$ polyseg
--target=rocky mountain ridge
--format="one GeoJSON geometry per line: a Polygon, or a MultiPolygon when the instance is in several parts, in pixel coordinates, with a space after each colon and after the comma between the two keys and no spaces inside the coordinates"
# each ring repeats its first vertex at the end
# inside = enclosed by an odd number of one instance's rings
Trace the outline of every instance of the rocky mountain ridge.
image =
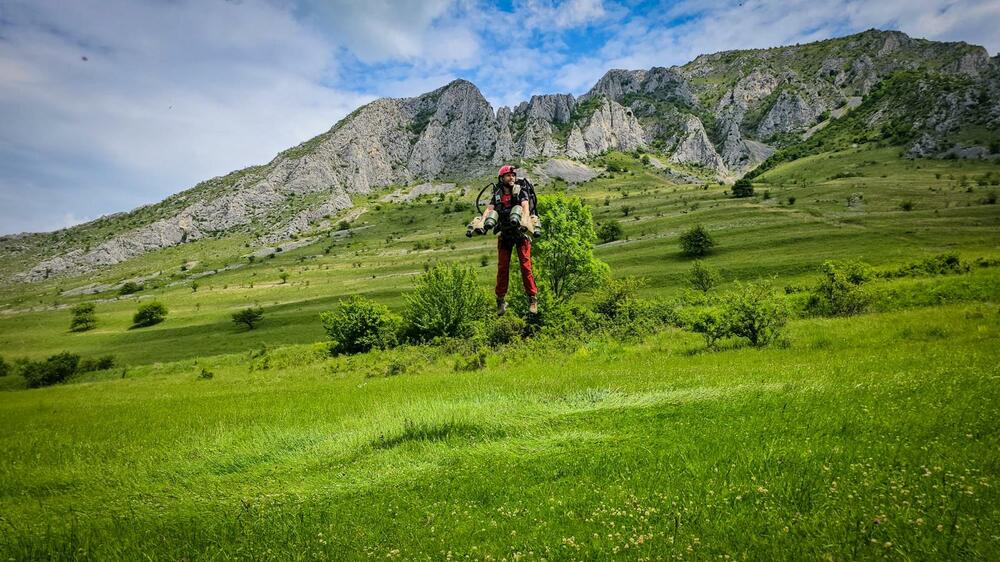
{"type": "MultiPolygon", "coordinates": [[[[982,48],[961,43],[940,43],[910,38],[901,32],[873,31],[806,45],[703,55],[680,67],[609,71],[579,99],[570,94],[537,95],[513,108],[493,108],[474,84],[461,79],[414,98],[383,98],[363,106],[320,135],[281,153],[269,163],[210,180],[140,212],[109,219],[88,244],[58,244],[39,262],[12,277],[16,281],[39,281],[55,276],[74,275],[121,262],[152,251],[212,236],[261,231],[258,241],[267,244],[305,232],[351,206],[351,195],[369,193],[385,186],[486,175],[499,163],[538,161],[555,157],[586,159],[613,150],[644,150],[664,155],[669,162],[701,168],[723,180],[733,180],[761,164],[781,148],[805,140],[868,98],[876,86],[900,71],[928,73],[955,81],[944,95],[921,113],[907,116],[921,133],[908,149],[915,155],[941,154],[947,134],[964,125],[968,113],[986,114],[987,124],[999,125],[998,62],[982,48]]],[[[0,246],[8,256],[39,249],[30,235],[0,237],[0,246]]],[[[900,108],[873,113],[869,127],[877,127],[900,108]]],[[[86,224],[67,231],[88,233],[86,224]]]]}

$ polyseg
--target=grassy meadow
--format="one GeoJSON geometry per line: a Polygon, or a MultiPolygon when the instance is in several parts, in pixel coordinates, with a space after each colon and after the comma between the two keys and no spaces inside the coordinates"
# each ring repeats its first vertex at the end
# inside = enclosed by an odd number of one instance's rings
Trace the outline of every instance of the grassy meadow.
{"type": "MultiPolygon", "coordinates": [[[[491,288],[496,266],[493,237],[464,238],[474,185],[462,197],[426,198],[407,204],[378,203],[379,194],[355,199],[367,211],[351,224],[351,236],[320,234],[314,243],[249,262],[246,237],[205,240],[150,255],[87,277],[5,287],[0,291],[0,356],[38,360],[65,350],[87,357],[114,354],[118,368],[78,375],[69,383],[29,391],[19,376],[0,377],[0,557],[7,559],[382,559],[574,560],[596,559],[997,559],[1000,555],[1000,386],[1000,266],[974,267],[967,273],[878,280],[879,300],[869,313],[846,318],[794,317],[779,344],[761,349],[732,344],[711,352],[700,335],[673,327],[630,341],[608,336],[539,339],[492,350],[481,368],[468,370],[460,343],[330,357],[318,316],[348,295],[363,294],[398,310],[418,275],[435,262],[472,263],[483,286],[491,288]],[[135,295],[118,298],[116,291],[65,297],[63,290],[161,271],[135,295]],[[98,299],[96,329],[70,333],[69,305],[98,299]],[[130,330],[136,306],[155,299],[170,308],[163,324],[130,330]],[[233,325],[231,313],[257,303],[265,318],[254,331],[233,325]],[[199,278],[194,290],[189,276],[237,264],[241,266],[199,278]]],[[[721,271],[723,295],[741,281],[766,278],[791,301],[807,296],[825,259],[860,259],[884,270],[944,252],[994,265],[1000,254],[1000,206],[988,203],[1000,180],[996,164],[955,160],[905,160],[892,147],[826,153],[779,165],[755,179],[755,197],[733,200],[718,183],[680,184],[631,155],[613,154],[601,159],[622,169],[579,186],[541,186],[582,197],[598,222],[619,220],[625,236],[595,249],[617,277],[646,277],[643,298],[683,298],[692,261],[678,252],[678,235],[702,223],[718,244],[704,261],[721,271]]],[[[522,298],[514,269],[510,297],[522,298]]]]}

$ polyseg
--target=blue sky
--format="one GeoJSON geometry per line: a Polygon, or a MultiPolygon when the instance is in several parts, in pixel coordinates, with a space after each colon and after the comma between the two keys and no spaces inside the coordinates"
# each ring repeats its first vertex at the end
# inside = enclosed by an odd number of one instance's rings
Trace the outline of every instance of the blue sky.
{"type": "Polygon", "coordinates": [[[517,0],[492,4],[471,0],[385,1],[299,0],[0,0],[0,233],[52,230],[157,201],[213,176],[270,160],[277,152],[322,132],[363,102],[382,96],[411,96],[437,88],[455,78],[472,80],[495,106],[515,104],[537,93],[584,93],[607,69],[681,65],[702,53],[805,42],[876,28],[901,30],[913,36],[939,40],[961,40],[985,46],[994,55],[1000,47],[1000,0],[741,0],[695,1],[517,0]]]}

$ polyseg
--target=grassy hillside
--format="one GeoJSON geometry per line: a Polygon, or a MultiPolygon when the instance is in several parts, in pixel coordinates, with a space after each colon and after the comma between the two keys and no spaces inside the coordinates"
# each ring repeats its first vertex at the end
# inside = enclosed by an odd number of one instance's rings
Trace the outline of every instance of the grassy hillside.
{"type": "MultiPolygon", "coordinates": [[[[348,295],[363,293],[398,309],[401,295],[430,264],[452,261],[477,265],[483,286],[491,286],[495,271],[495,240],[491,237],[464,238],[476,186],[472,186],[458,201],[428,197],[409,204],[377,203],[378,195],[354,201],[368,210],[353,225],[352,237],[321,236],[315,243],[251,262],[239,256],[250,252],[243,237],[201,241],[153,253],[84,279],[55,281],[6,289],[0,298],[0,348],[6,357],[42,357],[64,350],[95,354],[114,354],[129,365],[213,355],[271,345],[317,341],[323,337],[317,314],[348,295]],[[116,289],[95,295],[64,297],[59,292],[92,283],[111,282],[158,270],[163,272],[147,284],[154,287],[118,301],[97,303],[98,329],[81,334],[68,332],[72,303],[117,297],[116,289]],[[150,329],[128,330],[138,301],[161,299],[171,309],[167,321],[150,329]],[[231,312],[256,303],[265,309],[265,321],[258,330],[246,332],[231,324],[231,312]],[[235,264],[243,266],[197,279],[196,293],[187,277],[235,264]],[[33,307],[38,311],[13,314],[33,307]]],[[[685,288],[690,261],[678,253],[677,238],[684,229],[701,222],[716,238],[719,246],[708,262],[719,268],[727,282],[774,275],[780,285],[812,282],[822,260],[853,257],[876,265],[900,263],[944,252],[956,252],[969,259],[1000,257],[1000,206],[982,203],[999,190],[1000,172],[995,165],[967,160],[901,160],[896,148],[871,150],[851,149],[789,162],[759,177],[756,197],[736,200],[726,195],[727,186],[677,184],[629,155],[611,155],[615,165],[627,169],[592,181],[571,191],[591,205],[596,221],[620,220],[627,239],[600,245],[596,254],[610,264],[615,275],[648,277],[647,296],[670,296],[685,288]],[[907,201],[913,206],[909,212],[900,207],[907,201]]]]}
{"type": "MultiPolygon", "coordinates": [[[[483,366],[469,371],[463,342],[330,357],[318,315],[349,295],[362,293],[398,310],[417,276],[437,261],[474,264],[482,286],[492,288],[495,250],[493,237],[464,238],[471,193],[393,205],[358,198],[367,211],[345,232],[250,262],[245,238],[206,240],[148,255],[87,278],[11,288],[0,295],[0,348],[5,359],[45,357],[67,349],[89,358],[113,353],[122,367],[77,376],[68,384],[27,391],[18,376],[0,377],[0,557],[15,559],[362,559],[871,559],[996,559],[1000,554],[997,479],[1000,474],[1000,388],[1000,267],[977,267],[966,273],[881,280],[873,312],[850,318],[793,317],[779,345],[759,349],[729,344],[710,352],[699,335],[672,327],[627,342],[607,335],[542,339],[491,350],[483,366]],[[136,295],[97,304],[97,329],[70,333],[70,304],[115,297],[115,292],[69,297],[61,291],[92,283],[117,281],[150,271],[163,271],[136,295]],[[155,299],[171,309],[165,323],[129,330],[136,304],[155,299]],[[232,325],[230,313],[256,302],[264,308],[264,321],[252,332],[232,325]],[[188,277],[238,263],[242,266],[199,278],[196,292],[188,277]]],[[[740,281],[766,277],[792,301],[805,297],[826,259],[861,259],[883,270],[945,252],[989,264],[1000,258],[1000,207],[989,203],[997,167],[967,160],[902,160],[897,149],[864,146],[778,164],[755,179],[755,197],[733,200],[724,186],[677,184],[630,154],[604,157],[621,170],[571,189],[590,205],[597,222],[620,220],[625,236],[596,248],[616,276],[645,276],[644,298],[687,298],[691,261],[678,253],[678,234],[702,223],[719,243],[705,261],[722,272],[722,295],[740,281]]]]}

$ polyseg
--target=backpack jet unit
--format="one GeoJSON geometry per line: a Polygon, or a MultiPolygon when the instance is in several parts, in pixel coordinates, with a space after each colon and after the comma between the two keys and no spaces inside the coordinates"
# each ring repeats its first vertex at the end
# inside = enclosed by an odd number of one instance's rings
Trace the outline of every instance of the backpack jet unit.
{"type": "MultiPolygon", "coordinates": [[[[489,230],[496,234],[501,231],[500,214],[495,208],[483,218],[484,209],[492,202],[498,200],[503,186],[498,182],[486,185],[479,193],[474,201],[477,214],[467,226],[466,236],[471,237],[475,234],[485,235],[489,230]]],[[[541,223],[536,211],[537,197],[534,187],[526,178],[517,179],[512,189],[512,193],[516,198],[523,191],[527,197],[529,208],[529,215],[523,215],[521,206],[516,205],[511,208],[508,220],[511,225],[516,225],[519,232],[524,234],[529,233],[537,237],[542,234],[541,223]]]]}

